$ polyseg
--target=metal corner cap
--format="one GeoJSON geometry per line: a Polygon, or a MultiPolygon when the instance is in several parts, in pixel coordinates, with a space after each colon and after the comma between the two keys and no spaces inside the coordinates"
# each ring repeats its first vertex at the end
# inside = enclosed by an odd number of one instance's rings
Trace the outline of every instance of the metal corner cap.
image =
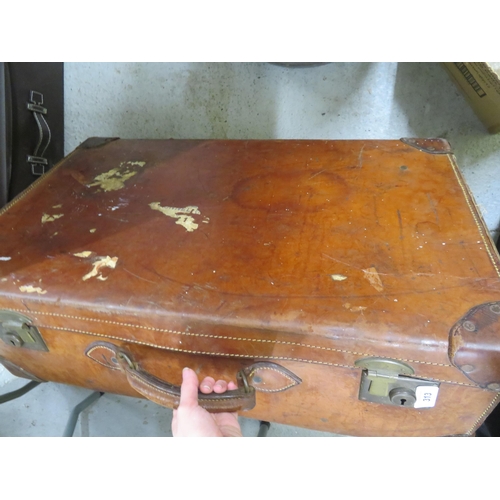
{"type": "Polygon", "coordinates": [[[451,146],[447,140],[442,138],[401,138],[400,140],[404,143],[421,151],[431,154],[449,154],[453,153],[451,146]]]}

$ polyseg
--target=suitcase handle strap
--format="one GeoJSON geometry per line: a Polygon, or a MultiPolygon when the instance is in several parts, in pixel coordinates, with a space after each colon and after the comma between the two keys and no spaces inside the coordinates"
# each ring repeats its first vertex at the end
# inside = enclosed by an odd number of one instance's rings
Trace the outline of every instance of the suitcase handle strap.
{"type": "MultiPolygon", "coordinates": [[[[179,406],[180,398],[180,387],[164,381],[139,368],[126,353],[120,350],[117,354],[117,360],[121,370],[126,376],[131,387],[148,399],[162,406],[175,409],[179,406]]],[[[241,370],[237,376],[239,388],[236,390],[227,391],[222,394],[205,394],[198,391],[198,399],[199,405],[211,413],[226,412],[235,412],[252,409],[255,405],[255,389],[249,385],[243,372],[241,370]]]]}
{"type": "MultiPolygon", "coordinates": [[[[266,362],[257,362],[240,370],[237,374],[238,389],[226,391],[222,394],[206,394],[198,392],[199,405],[211,413],[228,412],[235,412],[252,409],[256,403],[256,390],[264,392],[282,392],[301,383],[301,379],[285,368],[274,363],[266,362]]],[[[131,387],[146,398],[162,406],[176,409],[180,401],[180,386],[174,385],[160,379],[140,368],[138,364],[130,353],[109,342],[98,341],[91,344],[85,352],[88,357],[100,364],[123,373],[131,387]]]]}

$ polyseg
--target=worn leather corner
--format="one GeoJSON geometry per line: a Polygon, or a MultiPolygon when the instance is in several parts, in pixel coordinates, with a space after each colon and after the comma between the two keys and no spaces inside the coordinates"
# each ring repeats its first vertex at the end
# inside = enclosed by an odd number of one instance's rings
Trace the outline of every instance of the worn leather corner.
{"type": "Polygon", "coordinates": [[[451,329],[449,337],[449,357],[452,364],[457,368],[470,380],[483,388],[495,391],[500,391],[500,354],[498,347],[500,340],[500,302],[489,302],[475,307],[466,313],[451,329]]]}
{"type": "Polygon", "coordinates": [[[39,378],[23,368],[15,364],[1,356],[0,357],[0,363],[11,373],[15,376],[28,379],[39,382],[47,382],[39,378]]]}
{"type": "Polygon", "coordinates": [[[400,140],[404,143],[421,151],[431,154],[447,154],[454,153],[449,143],[446,139],[440,138],[401,138],[400,140]]]}
{"type": "Polygon", "coordinates": [[[258,362],[251,365],[244,370],[248,380],[249,384],[255,388],[255,390],[262,392],[282,392],[303,382],[300,378],[287,369],[277,364],[268,362],[258,362]]]}

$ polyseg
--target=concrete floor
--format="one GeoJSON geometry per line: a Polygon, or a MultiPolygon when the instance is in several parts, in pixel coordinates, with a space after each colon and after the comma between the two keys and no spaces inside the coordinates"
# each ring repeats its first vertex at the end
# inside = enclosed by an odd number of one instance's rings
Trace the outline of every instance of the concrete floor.
{"type": "MultiPolygon", "coordinates": [[[[114,63],[65,64],[65,152],[70,152],[89,136],[118,136],[122,138],[337,139],[396,139],[402,137],[445,137],[453,147],[460,167],[480,207],[491,235],[496,239],[500,231],[500,135],[490,136],[455,87],[443,68],[437,63],[335,63],[308,69],[290,69],[263,63],[114,63]]],[[[91,391],[57,384],[44,384],[22,398],[0,406],[0,436],[60,436],[72,407],[87,396],[91,391]]],[[[146,401],[106,394],[82,414],[75,431],[75,436],[170,436],[171,412],[146,401]]],[[[269,436],[329,436],[330,434],[272,424],[269,436]]],[[[16,379],[0,366],[0,394],[22,386],[26,381],[16,379]]],[[[257,435],[258,422],[241,418],[244,436],[257,435]]]]}

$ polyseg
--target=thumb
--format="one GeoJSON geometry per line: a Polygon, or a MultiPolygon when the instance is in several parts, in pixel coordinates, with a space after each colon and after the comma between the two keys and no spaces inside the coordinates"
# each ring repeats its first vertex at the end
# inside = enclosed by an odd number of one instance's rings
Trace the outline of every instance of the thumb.
{"type": "Polygon", "coordinates": [[[199,383],[198,378],[195,372],[189,368],[183,368],[182,376],[183,378],[181,386],[180,402],[179,406],[188,407],[196,407],[198,404],[198,389],[199,383]]]}

